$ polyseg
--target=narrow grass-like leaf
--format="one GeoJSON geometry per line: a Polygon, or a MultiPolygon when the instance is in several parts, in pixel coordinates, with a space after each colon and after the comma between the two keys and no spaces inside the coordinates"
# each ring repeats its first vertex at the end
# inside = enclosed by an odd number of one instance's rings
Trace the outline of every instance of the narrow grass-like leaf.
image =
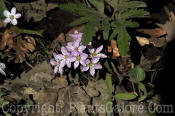
{"type": "Polygon", "coordinates": [[[112,79],[110,74],[108,72],[106,75],[106,83],[110,94],[112,94],[113,90],[112,83],[112,79]]]}
{"type": "Polygon", "coordinates": [[[119,100],[117,99],[124,100],[132,100],[136,98],[138,96],[136,94],[132,93],[120,93],[115,95],[115,99],[116,99],[119,100]]]}
{"type": "Polygon", "coordinates": [[[25,29],[17,28],[19,32],[29,34],[37,35],[43,37],[42,32],[43,34],[43,30],[31,30],[25,29]]]}
{"type": "Polygon", "coordinates": [[[112,74],[113,73],[112,69],[109,64],[107,60],[106,60],[104,64],[104,65],[107,70],[108,71],[112,74]]]}
{"type": "Polygon", "coordinates": [[[107,107],[107,116],[111,116],[111,114],[113,111],[112,104],[113,106],[112,99],[111,101],[107,101],[106,105],[107,107]]]}

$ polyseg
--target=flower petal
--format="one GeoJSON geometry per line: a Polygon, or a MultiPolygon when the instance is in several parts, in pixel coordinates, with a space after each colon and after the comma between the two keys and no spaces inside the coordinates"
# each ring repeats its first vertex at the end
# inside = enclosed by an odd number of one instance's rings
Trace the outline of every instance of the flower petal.
{"type": "Polygon", "coordinates": [[[76,69],[79,65],[79,61],[75,61],[74,64],[74,69],[76,69]]]}
{"type": "Polygon", "coordinates": [[[88,49],[89,53],[92,53],[90,54],[94,53],[95,49],[88,49]]]}
{"type": "Polygon", "coordinates": [[[79,41],[75,41],[74,44],[74,48],[78,48],[80,44],[80,42],[79,41]]]}
{"type": "Polygon", "coordinates": [[[79,52],[83,52],[86,48],[86,46],[81,45],[78,49],[79,52]]]}
{"type": "Polygon", "coordinates": [[[100,59],[99,57],[95,57],[92,59],[92,63],[96,64],[100,59]]]}
{"type": "Polygon", "coordinates": [[[64,55],[68,55],[69,54],[66,48],[62,46],[61,49],[62,54],[64,55]]]}
{"type": "Polygon", "coordinates": [[[6,75],[6,74],[3,69],[0,68],[0,73],[4,75],[5,77],[6,75]]]}
{"type": "Polygon", "coordinates": [[[4,70],[6,67],[4,63],[0,63],[0,68],[4,70]]]}
{"type": "Polygon", "coordinates": [[[56,67],[55,65],[54,72],[55,73],[57,73],[58,69],[57,65],[56,67]]]}
{"type": "Polygon", "coordinates": [[[18,13],[13,16],[17,19],[21,17],[21,15],[22,14],[18,13]]]}
{"type": "Polygon", "coordinates": [[[102,69],[102,68],[101,64],[94,64],[94,68],[97,69],[102,69]]]}
{"type": "Polygon", "coordinates": [[[18,20],[15,19],[11,20],[11,23],[14,25],[18,24],[17,23],[17,21],[18,20]]]}
{"type": "Polygon", "coordinates": [[[97,55],[99,56],[97,57],[103,58],[107,58],[107,56],[105,54],[101,53],[97,55]]]}
{"type": "Polygon", "coordinates": [[[10,18],[6,18],[4,21],[5,24],[6,22],[6,24],[10,22],[11,21],[10,18]]]}
{"type": "Polygon", "coordinates": [[[11,13],[7,10],[6,9],[3,13],[4,16],[6,17],[10,17],[11,13]]]}
{"type": "Polygon", "coordinates": [[[74,50],[71,55],[74,56],[78,56],[80,53],[78,51],[74,50]]]}
{"type": "Polygon", "coordinates": [[[16,8],[14,6],[11,10],[11,14],[14,15],[16,14],[16,8]]]}
{"type": "Polygon", "coordinates": [[[56,60],[60,60],[64,59],[64,56],[61,54],[59,54],[53,53],[53,55],[55,59],[56,60]]]}
{"type": "Polygon", "coordinates": [[[80,55],[82,60],[86,60],[88,56],[87,54],[83,53],[80,55]]]}
{"type": "Polygon", "coordinates": [[[88,58],[85,62],[86,62],[86,65],[89,65],[90,61],[88,58]]]}
{"type": "Polygon", "coordinates": [[[57,63],[56,61],[52,59],[53,60],[50,60],[51,65],[55,66],[57,63]]]}
{"type": "Polygon", "coordinates": [[[62,76],[63,72],[63,67],[59,67],[59,72],[62,76]]]}
{"type": "Polygon", "coordinates": [[[81,67],[81,72],[87,71],[89,68],[89,66],[85,66],[81,67]]]}
{"type": "Polygon", "coordinates": [[[63,59],[60,63],[60,67],[64,67],[66,64],[66,63],[63,59]]]}
{"type": "Polygon", "coordinates": [[[90,73],[93,77],[95,73],[95,69],[94,68],[90,68],[90,73]]]}
{"type": "Polygon", "coordinates": [[[76,57],[74,56],[72,56],[67,59],[71,62],[75,62],[76,61],[76,57]]]}
{"type": "Polygon", "coordinates": [[[99,46],[96,50],[96,53],[100,53],[102,51],[103,47],[103,45],[99,46]]]}
{"type": "Polygon", "coordinates": [[[66,61],[66,64],[69,69],[71,66],[71,62],[70,61],[66,61]]]}
{"type": "Polygon", "coordinates": [[[86,66],[86,64],[85,60],[80,60],[80,63],[84,66],[86,66]]]}

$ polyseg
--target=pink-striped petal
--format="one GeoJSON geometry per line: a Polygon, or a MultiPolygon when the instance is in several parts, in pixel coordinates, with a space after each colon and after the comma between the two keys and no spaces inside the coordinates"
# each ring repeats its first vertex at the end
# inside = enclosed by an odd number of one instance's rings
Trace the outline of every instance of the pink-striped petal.
{"type": "Polygon", "coordinates": [[[51,65],[55,66],[57,63],[56,61],[52,59],[53,60],[50,60],[51,65]]]}
{"type": "Polygon", "coordinates": [[[62,46],[61,49],[62,54],[64,55],[68,55],[69,54],[66,48],[62,46]]]}
{"type": "Polygon", "coordinates": [[[97,69],[102,69],[102,68],[101,64],[94,64],[94,68],[97,69]]]}
{"type": "Polygon", "coordinates": [[[90,73],[93,77],[95,73],[95,69],[94,68],[90,68],[90,73]]]}
{"type": "Polygon", "coordinates": [[[103,47],[103,45],[99,46],[96,50],[96,53],[100,53],[102,51],[103,47]]]}
{"type": "Polygon", "coordinates": [[[100,53],[99,55],[98,53],[98,57],[102,58],[106,58],[108,57],[104,54],[100,53]]]}
{"type": "Polygon", "coordinates": [[[79,52],[83,52],[86,48],[86,46],[81,45],[78,49],[79,52]]]}
{"type": "Polygon", "coordinates": [[[54,68],[54,73],[57,73],[58,69],[58,67],[56,65],[54,68]]]}
{"type": "Polygon", "coordinates": [[[89,66],[84,66],[86,67],[81,67],[81,72],[84,72],[88,70],[89,68],[89,66]]]}
{"type": "Polygon", "coordinates": [[[13,16],[17,19],[21,17],[21,15],[22,14],[18,13],[13,16]]]}
{"type": "Polygon", "coordinates": [[[60,63],[60,67],[64,67],[66,64],[66,62],[65,61],[61,61],[60,63]]]}
{"type": "Polygon", "coordinates": [[[74,64],[74,69],[76,69],[79,65],[79,61],[75,61],[74,64]]]}
{"type": "Polygon", "coordinates": [[[95,64],[101,59],[99,57],[95,57],[92,59],[92,63],[95,64]]]}
{"type": "Polygon", "coordinates": [[[62,76],[63,72],[63,68],[61,67],[59,67],[59,72],[62,76]]]}
{"type": "Polygon", "coordinates": [[[14,6],[11,10],[11,14],[14,15],[16,14],[16,8],[14,6]]]}

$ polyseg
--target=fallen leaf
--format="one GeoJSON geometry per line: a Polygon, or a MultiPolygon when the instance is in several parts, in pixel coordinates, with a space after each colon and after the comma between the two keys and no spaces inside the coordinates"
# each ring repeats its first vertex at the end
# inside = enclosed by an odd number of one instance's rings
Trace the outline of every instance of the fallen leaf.
{"type": "Polygon", "coordinates": [[[144,37],[136,36],[136,38],[138,42],[141,46],[144,46],[150,44],[149,40],[148,39],[144,37]]]}
{"type": "Polygon", "coordinates": [[[136,30],[139,32],[143,32],[141,33],[147,34],[153,37],[160,37],[166,34],[166,31],[164,29],[160,28],[156,28],[154,29],[140,29],[136,30]]]}
{"type": "Polygon", "coordinates": [[[36,47],[36,43],[34,38],[29,36],[24,36],[24,37],[19,33],[15,27],[11,27],[13,28],[10,28],[6,30],[5,31],[0,42],[0,50],[3,50],[5,53],[9,58],[13,56],[15,54],[16,56],[16,61],[14,62],[18,62],[18,60],[21,64],[25,59],[25,58],[30,56],[30,53],[34,51],[36,47]],[[15,53],[14,52],[15,50],[15,53]]]}
{"type": "Polygon", "coordinates": [[[112,45],[108,46],[108,51],[110,54],[113,50],[113,53],[112,58],[115,58],[120,56],[119,52],[116,41],[115,40],[111,40],[111,44],[112,45]]]}

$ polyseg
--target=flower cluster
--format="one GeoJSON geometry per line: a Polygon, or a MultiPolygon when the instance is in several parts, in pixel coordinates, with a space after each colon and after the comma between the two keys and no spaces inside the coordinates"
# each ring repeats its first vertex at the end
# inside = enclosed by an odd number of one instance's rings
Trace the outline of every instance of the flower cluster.
{"type": "Polygon", "coordinates": [[[100,63],[99,62],[100,58],[106,58],[107,56],[105,54],[101,53],[102,49],[103,49],[103,45],[102,45],[95,50],[96,49],[92,48],[93,47],[88,48],[89,54],[87,54],[83,51],[86,49],[86,46],[82,45],[81,39],[82,41],[82,35],[83,33],[76,31],[72,34],[68,35],[74,40],[71,42],[67,43],[67,46],[63,47],[62,45],[61,49],[61,53],[63,54],[59,54],[53,53],[54,59],[50,60],[51,65],[55,66],[54,71],[54,73],[60,72],[58,73],[63,74],[63,69],[65,65],[69,68],[71,67],[71,63],[73,63],[74,69],[77,69],[79,65],[81,67],[82,72],[90,70],[89,71],[92,76],[94,76],[95,72],[96,69],[102,69],[102,67],[100,63]]]}

